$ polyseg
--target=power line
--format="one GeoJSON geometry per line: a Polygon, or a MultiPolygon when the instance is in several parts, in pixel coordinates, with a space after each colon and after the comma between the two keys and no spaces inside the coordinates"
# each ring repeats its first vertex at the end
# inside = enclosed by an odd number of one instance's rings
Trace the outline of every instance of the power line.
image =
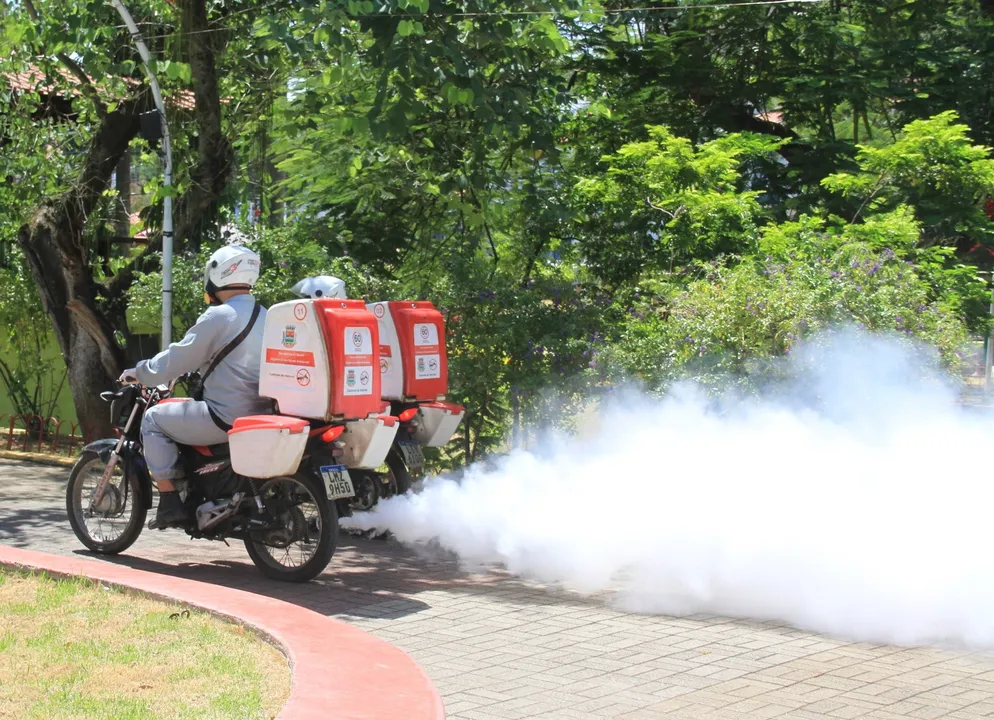
{"type": "MultiPolygon", "coordinates": [[[[539,16],[543,15],[556,16],[580,14],[587,12],[591,14],[623,14],[639,12],[660,12],[683,11],[697,8],[720,9],[748,6],[762,6],[792,4],[804,4],[823,3],[829,0],[746,0],[742,2],[708,3],[691,3],[683,5],[633,7],[626,8],[593,10],[586,11],[578,10],[546,10],[491,12],[486,11],[472,12],[424,14],[420,16],[408,15],[404,17],[465,17],[488,16],[539,16]]],[[[368,14],[361,17],[395,16],[393,14],[368,14]]]]}
{"type": "MultiPolygon", "coordinates": [[[[744,0],[739,2],[701,3],[691,3],[680,5],[658,6],[642,6],[612,9],[588,10],[531,10],[494,12],[490,11],[414,14],[408,13],[369,13],[349,15],[351,19],[385,18],[396,18],[411,20],[488,17],[534,17],[539,16],[558,17],[588,14],[595,15],[615,15],[641,13],[670,12],[683,12],[699,8],[715,10],[744,7],[756,7],[786,5],[822,4],[829,0],[744,0]]],[[[193,35],[227,31],[230,28],[209,28],[201,30],[181,31],[165,34],[145,36],[149,40],[170,38],[179,35],[193,35]]],[[[274,0],[258,8],[245,9],[232,13],[223,19],[251,11],[257,12],[281,3],[281,0],[274,0]]]]}

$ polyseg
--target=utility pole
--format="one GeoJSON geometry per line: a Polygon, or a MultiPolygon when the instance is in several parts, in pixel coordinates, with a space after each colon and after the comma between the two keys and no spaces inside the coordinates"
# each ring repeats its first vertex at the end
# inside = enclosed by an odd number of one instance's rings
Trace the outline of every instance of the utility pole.
{"type": "Polygon", "coordinates": [[[172,163],[170,138],[163,99],[152,66],[149,52],[130,13],[120,0],[110,0],[127,26],[137,50],[143,61],[145,71],[149,81],[155,104],[161,120],[163,142],[164,172],[163,185],[166,191],[163,205],[164,209],[162,229],[162,316],[161,349],[166,349],[171,342],[172,320],[172,270],[173,248],[172,185],[172,163]]]}
{"type": "MultiPolygon", "coordinates": [[[[985,395],[989,393],[992,380],[992,367],[994,367],[994,326],[993,324],[986,343],[985,372],[985,376],[984,387],[985,395]]],[[[990,315],[994,318],[994,272],[988,273],[991,280],[991,301],[989,311],[990,315]]]]}

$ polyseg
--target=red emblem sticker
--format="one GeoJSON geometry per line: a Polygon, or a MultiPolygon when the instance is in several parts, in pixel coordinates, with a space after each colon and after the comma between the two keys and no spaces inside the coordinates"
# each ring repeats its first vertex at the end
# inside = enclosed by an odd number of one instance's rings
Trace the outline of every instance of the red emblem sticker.
{"type": "Polygon", "coordinates": [[[384,305],[379,304],[374,307],[374,313],[376,317],[381,318],[385,315],[384,305]]]}
{"type": "Polygon", "coordinates": [[[306,304],[305,306],[302,302],[295,305],[293,313],[295,318],[299,321],[302,321],[306,318],[307,312],[306,304]]]}
{"type": "Polygon", "coordinates": [[[297,373],[296,377],[298,384],[304,387],[308,386],[311,380],[310,375],[308,371],[304,369],[300,369],[297,373]]]}

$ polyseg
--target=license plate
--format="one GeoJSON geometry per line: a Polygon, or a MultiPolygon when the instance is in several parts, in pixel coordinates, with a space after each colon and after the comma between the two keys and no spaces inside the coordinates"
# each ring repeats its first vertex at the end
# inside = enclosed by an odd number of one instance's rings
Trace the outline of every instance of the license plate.
{"type": "Polygon", "coordinates": [[[398,442],[404,462],[407,467],[409,472],[419,473],[424,465],[424,457],[422,448],[420,444],[415,442],[398,442]]]}
{"type": "Polygon", "coordinates": [[[334,465],[330,466],[322,466],[320,470],[325,484],[326,492],[328,499],[333,500],[354,497],[355,491],[349,473],[346,467],[342,465],[334,465]]]}

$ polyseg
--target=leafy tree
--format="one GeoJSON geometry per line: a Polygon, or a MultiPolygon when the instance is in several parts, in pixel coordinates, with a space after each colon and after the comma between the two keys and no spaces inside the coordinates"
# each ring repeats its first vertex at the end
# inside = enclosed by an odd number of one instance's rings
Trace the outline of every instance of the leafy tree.
{"type": "MultiPolygon", "coordinates": [[[[60,173],[44,173],[45,183],[27,183],[39,193],[32,198],[23,197],[17,207],[34,206],[22,215],[17,237],[67,365],[69,382],[85,437],[109,433],[107,410],[99,397],[121,370],[125,358],[114,329],[124,327],[124,294],[134,275],[136,263],[120,269],[112,278],[101,278],[91,265],[97,222],[105,214],[112,173],[140,129],[139,116],[152,106],[127,34],[120,27],[120,19],[109,5],[82,0],[66,3],[26,0],[8,12],[4,32],[0,71],[28,77],[31,86],[6,107],[7,125],[14,134],[34,131],[37,143],[45,147],[67,134],[60,123],[71,123],[69,143],[58,150],[70,160],[60,173]],[[47,112],[60,122],[37,123],[36,116],[47,112]]],[[[184,191],[176,207],[176,233],[180,243],[193,229],[223,187],[231,167],[230,147],[221,129],[215,39],[209,33],[206,0],[179,0],[176,6],[155,0],[132,8],[139,18],[176,17],[184,42],[176,51],[178,64],[166,67],[167,92],[172,100],[187,81],[191,83],[197,100],[195,110],[197,160],[188,173],[180,173],[178,187],[184,191]]],[[[4,170],[18,179],[31,175],[30,162],[4,170]]],[[[156,237],[139,259],[151,257],[159,249],[156,237]]],[[[163,26],[153,21],[151,34],[163,26]]]]}
{"type": "Polygon", "coordinates": [[[584,251],[596,272],[612,287],[639,277],[644,267],[672,270],[694,258],[704,258],[727,252],[742,253],[753,249],[762,212],[758,199],[760,191],[744,189],[740,169],[745,159],[775,152],[780,142],[757,135],[731,135],[693,147],[688,139],[676,137],[666,127],[649,127],[649,141],[624,145],[616,154],[605,157],[606,171],[601,177],[581,179],[577,189],[586,211],[584,251]]]}
{"type": "Polygon", "coordinates": [[[891,249],[873,250],[867,244],[830,237],[823,254],[812,261],[792,257],[730,264],[720,258],[703,267],[700,277],[665,301],[639,303],[635,318],[621,331],[619,341],[603,358],[607,371],[631,373],[660,390],[675,380],[689,376],[707,385],[723,385],[728,379],[737,379],[744,387],[753,387],[764,371],[776,368],[772,361],[818,330],[841,324],[852,324],[871,331],[901,333],[938,347],[949,367],[956,368],[967,340],[964,325],[955,314],[943,309],[941,303],[930,299],[929,286],[912,265],[891,249]]]}
{"type": "Polygon", "coordinates": [[[994,225],[984,212],[984,201],[994,193],[994,164],[989,148],[970,144],[967,125],[956,123],[957,115],[952,110],[925,120],[917,120],[908,124],[895,142],[881,147],[860,146],[857,156],[859,171],[832,174],[822,181],[825,187],[852,200],[855,207],[852,220],[856,222],[864,213],[889,209],[905,203],[912,205],[923,227],[922,244],[953,243],[959,240],[990,245],[994,239],[994,225]]]}
{"type": "MultiPolygon", "coordinates": [[[[787,334],[835,318],[916,334],[952,352],[963,319],[982,331],[982,289],[963,251],[987,246],[989,226],[981,208],[990,183],[986,145],[991,145],[992,4],[986,0],[830,0],[822,4],[718,7],[557,0],[553,2],[385,0],[379,2],[139,0],[130,4],[152,48],[169,107],[176,166],[176,325],[188,326],[202,310],[199,281],[206,253],[220,243],[220,224],[237,222],[252,234],[267,266],[258,291],[266,304],[281,301],[299,277],[324,271],[346,277],[352,296],[431,298],[450,318],[453,396],[470,410],[458,451],[443,462],[471,461],[503,443],[507,431],[554,418],[548,395],[567,406],[601,381],[616,356],[628,370],[652,379],[728,351],[732,370],[791,348],[787,334]],[[692,330],[710,348],[703,356],[680,342],[692,330]],[[923,327],[897,324],[919,305],[925,305],[923,327]],[[774,309],[754,316],[743,309],[752,294],[774,309]]],[[[157,155],[137,141],[140,114],[152,108],[140,63],[112,8],[89,0],[37,0],[5,6],[0,76],[18,78],[1,112],[0,257],[17,258],[4,243],[17,238],[69,367],[69,378],[86,434],[106,432],[106,409],[96,399],[132,351],[127,325],[158,325],[161,206],[157,155]],[[147,205],[140,212],[151,242],[142,250],[108,253],[121,203],[109,184],[118,157],[141,150],[147,205]]]]}

